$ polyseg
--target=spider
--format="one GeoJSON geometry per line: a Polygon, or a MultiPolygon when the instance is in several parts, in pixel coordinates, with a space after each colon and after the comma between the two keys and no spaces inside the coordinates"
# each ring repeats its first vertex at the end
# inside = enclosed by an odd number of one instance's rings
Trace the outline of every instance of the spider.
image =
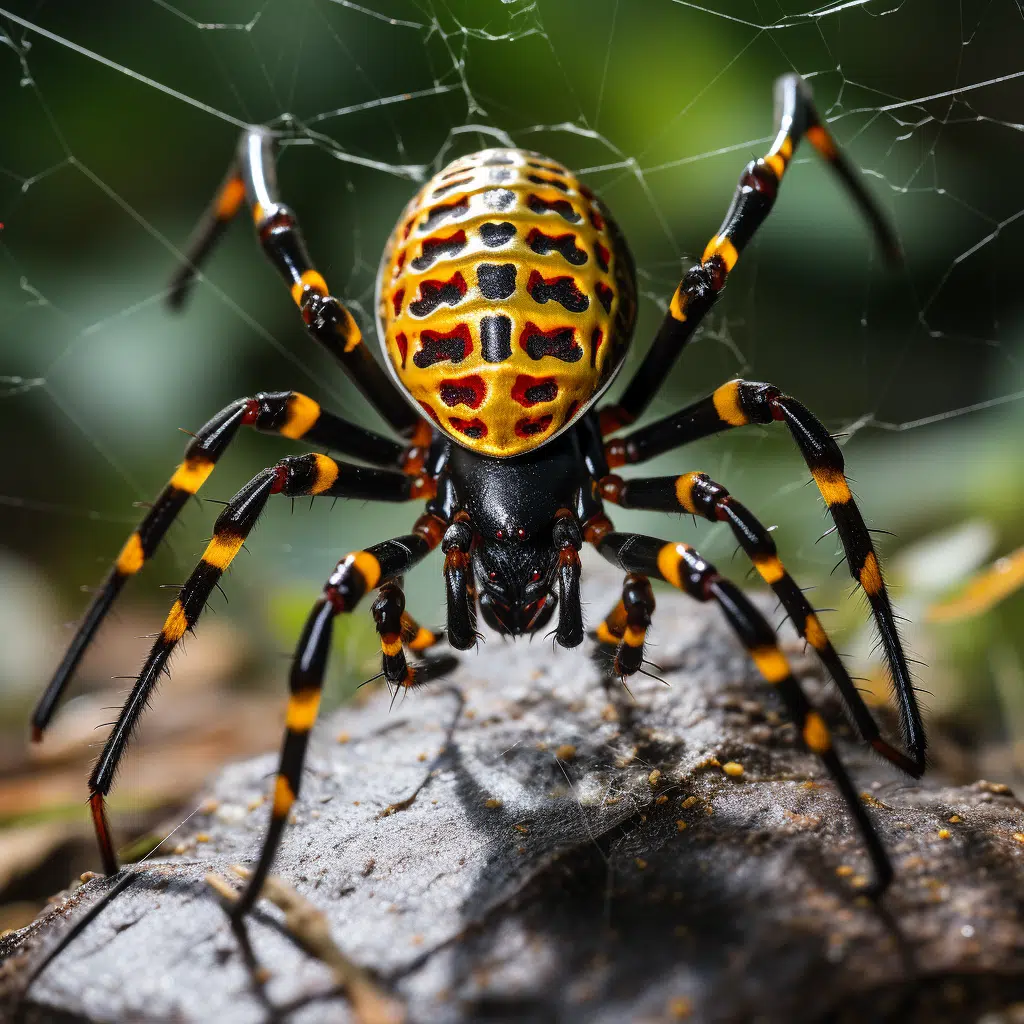
{"type": "Polygon", "coordinates": [[[223,509],[199,564],[181,589],[89,778],[91,812],[106,873],[119,870],[104,804],[130,736],[174,650],[200,613],[273,494],[426,502],[410,533],[346,555],[335,567],[304,625],[290,671],[286,726],[265,840],[254,872],[230,913],[244,916],[258,897],[299,790],[309,733],[316,720],[334,620],[371,592],[385,680],[396,688],[423,684],[451,669],[454,657],[428,653],[445,635],[418,624],[405,610],[402,576],[439,545],[444,555],[448,644],[461,651],[477,645],[476,612],[498,633],[514,637],[541,631],[557,612],[555,641],[568,649],[584,642],[579,551],[586,542],[626,573],[620,599],[592,634],[621,678],[639,672],[655,603],[649,577],[663,580],[701,602],[716,602],[766,680],[776,687],[806,747],[820,757],[853,816],[873,865],[872,895],[880,896],[893,876],[888,855],[832,743],[831,732],[798,683],[767,621],[747,597],[689,545],[614,530],[604,504],[695,515],[728,524],[744,552],[833,677],[857,731],[881,756],[916,778],[924,771],[926,742],[912,682],[876,554],[845,477],[842,452],[823,425],[802,404],[771,384],[735,379],[679,412],[615,438],[641,416],[682,350],[714,305],[742,251],[770,211],[795,147],[805,137],[852,194],[889,258],[900,253],[890,228],[821,120],[802,78],[790,74],[776,82],[775,139],[767,155],[746,165],[722,225],[676,289],[654,342],[617,403],[595,408],[623,363],[636,316],[635,272],[627,245],[603,203],[565,167],[533,152],[501,147],[458,158],[433,177],[408,204],[388,242],[377,278],[378,328],[385,370],[367,349],[354,318],[314,269],[292,210],[278,199],[271,132],[258,126],[247,131],[210,209],[199,225],[169,294],[171,307],[181,307],[202,263],[230,221],[248,204],[260,244],[288,286],[309,334],[335,357],[401,442],[346,422],[298,391],[262,392],[229,404],[195,434],[171,480],[124,545],[33,715],[33,738],[38,741],[88,644],[127,580],[140,570],[243,425],[358,459],[360,466],[318,453],[289,456],[254,476],[223,509]],[[884,739],[811,606],[783,565],[767,529],[722,486],[701,472],[625,480],[614,472],[718,432],[777,420],[787,425],[834,520],[853,576],[867,595],[893,678],[907,754],[884,739]]]}

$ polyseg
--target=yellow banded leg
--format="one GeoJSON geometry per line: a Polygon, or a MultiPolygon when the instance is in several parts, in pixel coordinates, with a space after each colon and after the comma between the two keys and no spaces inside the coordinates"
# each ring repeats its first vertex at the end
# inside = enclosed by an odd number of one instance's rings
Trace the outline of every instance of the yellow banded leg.
{"type": "Polygon", "coordinates": [[[851,194],[885,255],[894,263],[900,259],[900,246],[884,214],[863,183],[863,177],[841,152],[816,111],[809,88],[799,76],[790,73],[776,81],[775,134],[773,144],[765,156],[746,164],[722,223],[705,248],[701,260],[687,272],[672,297],[655,340],[617,404],[598,411],[602,434],[611,434],[637,420],[669,374],[670,369],[715,302],[745,248],[772,211],[783,178],[799,142],[805,137],[851,194]]]}
{"type": "MultiPolygon", "coordinates": [[[[880,565],[868,528],[854,499],[846,477],[843,452],[824,426],[804,405],[769,383],[735,380],[720,386],[713,394],[672,415],[606,444],[606,454],[610,467],[641,463],[676,448],[719,432],[748,424],[767,425],[780,420],[786,424],[825,502],[844,549],[851,576],[867,596],[891,677],[907,756],[882,741],[870,740],[879,752],[915,776],[922,774],[926,763],[926,738],[913,682],[880,565]]],[[[630,507],[680,509],[705,515],[694,507],[693,473],[676,479],[680,494],[668,494],[662,477],[651,481],[623,481],[612,475],[599,482],[601,497],[630,507]]],[[[857,714],[852,697],[847,699],[858,725],[870,736],[869,715],[857,714]]],[[[820,635],[816,621],[805,622],[807,640],[820,635]]],[[[764,567],[769,576],[779,571],[765,551],[764,567]]]]}
{"type": "Polygon", "coordinates": [[[398,686],[413,686],[414,672],[407,663],[403,640],[403,617],[405,609],[404,593],[398,581],[389,581],[380,590],[377,598],[372,607],[372,611],[380,641],[382,656],[382,672],[388,684],[398,686]]]}
{"type": "Polygon", "coordinates": [[[621,678],[628,677],[640,671],[644,660],[645,640],[655,607],[655,600],[647,576],[631,573],[624,578],[622,604],[626,616],[621,639],[614,658],[614,672],[621,678]]]}
{"type": "Polygon", "coordinates": [[[227,224],[247,200],[262,249],[289,288],[309,334],[341,363],[356,385],[390,425],[405,437],[413,432],[420,419],[363,344],[359,327],[347,308],[330,293],[322,275],[313,265],[293,211],[280,201],[277,186],[272,134],[266,128],[252,127],[243,134],[228,175],[199,226],[188,249],[187,263],[175,274],[168,299],[174,308],[182,307],[194,280],[198,266],[205,260],[227,224]]]}
{"type": "MultiPolygon", "coordinates": [[[[882,739],[876,723],[806,596],[784,567],[771,534],[757,518],[722,486],[701,472],[690,472],[677,477],[670,476],[628,480],[615,476],[604,477],[597,485],[601,497],[627,508],[672,512],[682,511],[711,521],[728,523],[741,548],[750,559],[762,579],[773,589],[798,633],[811,645],[836,682],[852,720],[865,740],[886,759],[917,778],[925,767],[882,739]]],[[[841,474],[842,486],[836,479],[831,484],[831,495],[849,493],[841,474]]]]}
{"type": "Polygon", "coordinates": [[[431,551],[440,540],[443,524],[430,515],[420,516],[410,534],[374,545],[368,549],[350,553],[338,563],[306,621],[291,665],[286,727],[275,784],[269,824],[256,867],[239,899],[228,910],[235,919],[245,915],[255,902],[273,862],[290,811],[299,793],[309,734],[316,718],[336,615],[353,611],[365,594],[380,585],[380,592],[372,610],[384,645],[392,634],[398,638],[396,655],[401,653],[401,610],[405,600],[396,581],[431,551]]]}
{"type": "MultiPolygon", "coordinates": [[[[318,454],[287,458],[257,475],[239,491],[218,516],[213,535],[199,563],[181,589],[106,742],[89,781],[93,817],[107,870],[116,865],[102,804],[110,790],[116,771],[133,731],[177,645],[198,620],[212,592],[251,532],[272,493],[289,496],[318,495],[397,501],[409,500],[417,483],[404,473],[349,465],[318,454]]],[[[372,551],[354,553],[337,569],[338,585],[329,594],[336,608],[355,596],[355,586],[375,586],[384,571],[377,556],[372,551]]],[[[389,566],[398,559],[407,563],[431,549],[427,539],[441,531],[424,528],[417,534],[377,546],[389,566]]],[[[297,725],[312,715],[310,701],[290,710],[290,720],[297,725]]]]}
{"type": "Polygon", "coordinates": [[[321,408],[317,402],[299,392],[262,393],[235,401],[216,414],[191,438],[182,461],[135,531],[129,536],[103,584],[97,592],[32,716],[33,739],[40,740],[78,664],[127,580],[140,571],[153,556],[167,532],[188,501],[202,487],[242,426],[296,440],[302,439],[353,456],[377,466],[398,468],[405,452],[402,445],[346,421],[321,408]]]}
{"type": "Polygon", "coordinates": [[[659,577],[701,602],[715,601],[721,609],[727,621],[746,648],[762,676],[777,689],[805,746],[820,758],[834,781],[859,829],[875,869],[874,895],[880,895],[891,881],[892,869],[888,856],[850,778],[835,751],[829,730],[823,719],[811,706],[778,645],[776,635],[765,618],[738,588],[723,577],[689,545],[633,534],[611,532],[604,534],[595,542],[599,552],[612,563],[625,570],[659,577]]]}

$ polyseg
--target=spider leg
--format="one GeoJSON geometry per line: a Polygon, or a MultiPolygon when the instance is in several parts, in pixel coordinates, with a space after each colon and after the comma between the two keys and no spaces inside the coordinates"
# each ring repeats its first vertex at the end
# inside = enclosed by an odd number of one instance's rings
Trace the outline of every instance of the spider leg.
{"type": "Polygon", "coordinates": [[[478,637],[476,629],[476,587],[470,552],[474,536],[467,512],[460,511],[456,513],[451,524],[445,532],[441,545],[445,558],[443,571],[446,590],[447,618],[447,635],[451,646],[458,650],[468,650],[476,645],[478,637]]]}
{"type": "Polygon", "coordinates": [[[623,583],[622,596],[608,616],[601,622],[593,633],[594,639],[612,654],[612,673],[621,679],[637,673],[643,665],[646,636],[655,608],[655,600],[648,578],[640,573],[627,573],[623,583]]]}
{"type": "Polygon", "coordinates": [[[881,249],[894,262],[900,258],[899,245],[886,218],[862,183],[860,174],[837,147],[814,106],[809,87],[797,74],[786,75],[777,80],[775,87],[775,140],[767,155],[746,165],[724,220],[698,263],[688,270],[674,294],[652,346],[626,388],[619,402],[600,411],[602,433],[609,434],[637,420],[663,383],[679,355],[716,301],[740,254],[771,211],[784,174],[798,143],[805,137],[842,182],[869,223],[881,249]]]}
{"type": "Polygon", "coordinates": [[[405,612],[405,599],[401,577],[388,580],[382,585],[371,609],[381,643],[383,675],[388,684],[409,688],[438,677],[441,663],[451,668],[457,663],[454,658],[442,656],[424,659],[425,651],[442,641],[443,635],[421,626],[405,612]],[[408,664],[405,652],[407,646],[420,660],[413,667],[408,664]]]}
{"type": "MultiPolygon", "coordinates": [[[[187,630],[194,628],[212,591],[244,543],[272,494],[339,497],[398,502],[431,496],[433,481],[417,481],[401,473],[349,465],[318,454],[289,457],[258,474],[236,494],[216,519],[213,536],[195,570],[185,582],[110,733],[89,780],[91,810],[106,874],[117,871],[117,861],[105,812],[105,798],[109,794],[119,764],[135,728],[170,657],[187,630]]],[[[421,544],[419,537],[405,538],[412,544],[421,544]]]]}
{"type": "Polygon", "coordinates": [[[558,551],[557,573],[559,584],[558,625],[556,631],[556,640],[562,648],[573,648],[580,645],[584,638],[583,616],[580,586],[581,568],[579,553],[583,540],[576,518],[567,510],[561,510],[557,516],[552,533],[553,542],[558,551]]]}
{"type": "MultiPolygon", "coordinates": [[[[257,900],[276,853],[290,811],[299,793],[309,735],[318,713],[323,679],[330,647],[334,619],[339,614],[351,612],[367,592],[383,582],[384,588],[419,562],[440,543],[445,523],[436,517],[427,513],[418,519],[411,534],[371,546],[368,550],[351,553],[339,562],[305,623],[291,667],[285,733],[274,788],[270,820],[258,861],[244,890],[228,912],[236,919],[243,917],[257,900]]],[[[446,659],[437,659],[417,681],[421,682],[447,671],[451,663],[446,659]]]]}
{"type": "Polygon", "coordinates": [[[227,226],[247,200],[262,249],[289,287],[309,334],[341,363],[344,369],[385,421],[405,437],[412,433],[421,419],[363,344],[361,331],[347,308],[330,294],[323,276],[314,268],[293,211],[279,200],[273,149],[273,136],[266,128],[252,127],[241,137],[236,158],[212,203],[189,243],[185,262],[172,279],[169,303],[174,308],[182,307],[200,267],[227,226]]]}
{"type": "Polygon", "coordinates": [[[724,578],[689,545],[668,543],[655,538],[634,534],[613,532],[607,520],[600,517],[587,532],[588,538],[606,559],[627,571],[647,574],[664,580],[701,602],[714,601],[719,605],[729,624],[746,647],[762,676],[777,688],[806,747],[819,756],[832,778],[859,830],[874,868],[875,879],[869,893],[875,898],[885,892],[893,873],[890,860],[852,781],[833,746],[830,730],[818,712],[814,710],[778,646],[774,631],[764,617],[735,584],[724,578]]]}
{"type": "Polygon", "coordinates": [[[87,648],[127,580],[149,560],[190,497],[198,492],[243,425],[267,433],[322,446],[382,467],[407,469],[418,473],[422,470],[421,447],[403,445],[353,424],[321,408],[314,400],[298,392],[285,391],[259,394],[237,400],[216,414],[193,436],[186,449],[184,459],[135,531],[131,534],[85,614],[65,654],[31,716],[33,740],[40,741],[60,699],[87,648]]]}
{"type": "Polygon", "coordinates": [[[422,655],[444,639],[444,631],[435,631],[422,626],[408,612],[403,612],[401,619],[401,637],[404,644],[417,655],[422,655]]]}
{"type": "Polygon", "coordinates": [[[681,411],[606,444],[607,464],[612,468],[644,462],[660,454],[721,431],[754,423],[766,425],[778,420],[786,423],[835,522],[852,576],[867,595],[893,681],[903,736],[917,775],[925,768],[926,737],[911,677],[879,563],[866,524],[854,500],[845,475],[845,463],[841,449],[822,423],[801,403],[769,384],[736,380],[723,385],[712,394],[681,411]]]}
{"type": "Polygon", "coordinates": [[[750,511],[704,473],[691,472],[678,477],[669,476],[624,481],[616,476],[607,476],[597,484],[602,497],[622,507],[698,515],[710,521],[728,523],[739,544],[762,578],[774,591],[797,631],[814,649],[836,683],[851,719],[866,742],[890,762],[914,777],[921,777],[925,764],[910,758],[883,739],[875,721],[821,623],[800,587],[784,567],[770,533],[750,511]]]}

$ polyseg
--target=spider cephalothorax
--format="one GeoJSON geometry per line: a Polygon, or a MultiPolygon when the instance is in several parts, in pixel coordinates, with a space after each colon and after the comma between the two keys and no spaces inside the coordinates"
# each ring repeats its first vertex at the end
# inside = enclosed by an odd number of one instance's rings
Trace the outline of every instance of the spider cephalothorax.
{"type": "Polygon", "coordinates": [[[549,622],[557,604],[555,572],[558,552],[551,544],[489,540],[480,538],[473,550],[473,565],[479,584],[479,608],[484,621],[498,633],[512,637],[542,630],[549,622]]]}
{"type": "Polygon", "coordinates": [[[443,550],[448,640],[461,650],[477,644],[477,614],[505,637],[537,633],[557,617],[555,640],[570,649],[584,641],[579,550],[585,542],[626,572],[620,599],[593,633],[614,674],[624,677],[640,671],[655,602],[649,578],[662,579],[700,601],[716,602],[768,683],[776,687],[806,747],[822,758],[865,839],[880,894],[891,877],[891,864],[820,715],[812,708],[763,616],[744,594],[688,545],[614,530],[604,505],[688,514],[728,524],[737,542],[835,680],[858,731],[882,756],[916,777],[924,769],[925,739],[912,683],[871,537],[845,480],[843,454],[822,424],[800,403],[772,385],[735,380],[673,415],[608,441],[641,415],[723,288],[742,251],[770,211],[796,145],[805,137],[847,185],[889,255],[899,251],[885,220],[818,117],[802,79],[789,74],[777,85],[776,137],[768,153],[744,169],[725,220],[672,296],[654,342],[615,404],[593,407],[622,364],[635,316],[636,286],[628,248],[600,200],[560,164],[531,152],[503,147],[461,157],[433,177],[410,203],[387,244],[378,279],[378,324],[386,370],[369,354],[354,319],[313,266],[293,214],[278,197],[270,132],[250,129],[170,291],[172,305],[181,305],[200,263],[228,222],[248,203],[261,245],[289,286],[308,332],[338,360],[401,442],[349,423],[296,391],[265,393],[231,403],[195,434],[177,471],[125,545],[33,715],[34,738],[41,735],[87,645],[127,579],[140,570],[243,425],[355,458],[361,466],[318,453],[290,457],[256,475],[224,508],[199,565],[181,589],[90,778],[91,806],[106,871],[118,868],[104,805],[127,741],[168,661],[274,494],[426,502],[409,533],[347,554],[331,573],[302,631],[291,670],[285,734],[267,834],[257,866],[233,913],[244,914],[258,897],[299,789],[308,737],[317,713],[334,620],[370,595],[386,681],[397,688],[423,684],[448,670],[451,656],[424,655],[444,636],[406,613],[402,577],[435,548],[443,550]],[[626,480],[612,472],[733,427],[777,422],[787,425],[835,522],[852,574],[869,600],[893,677],[908,754],[885,740],[801,588],[783,567],[770,532],[722,486],[699,472],[626,480]]]}

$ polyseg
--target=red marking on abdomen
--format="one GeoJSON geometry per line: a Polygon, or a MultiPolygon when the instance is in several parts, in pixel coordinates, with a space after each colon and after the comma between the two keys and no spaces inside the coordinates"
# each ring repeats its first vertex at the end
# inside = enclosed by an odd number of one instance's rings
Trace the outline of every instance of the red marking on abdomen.
{"type": "Polygon", "coordinates": [[[600,231],[604,230],[605,226],[604,218],[597,212],[592,210],[590,214],[590,220],[595,228],[600,231]]]}
{"type": "Polygon", "coordinates": [[[536,418],[523,418],[518,421],[515,426],[515,433],[522,438],[531,438],[545,431],[550,427],[553,417],[551,414],[546,414],[536,418]]]}
{"type": "Polygon", "coordinates": [[[405,293],[405,289],[403,287],[402,289],[398,289],[393,293],[392,302],[395,317],[400,315],[405,293]]]}
{"type": "Polygon", "coordinates": [[[597,282],[596,289],[598,298],[606,313],[610,311],[611,305],[614,298],[614,292],[612,288],[603,282],[597,282]]]}
{"type": "Polygon", "coordinates": [[[397,332],[395,339],[401,358],[401,368],[405,371],[408,351],[408,339],[404,332],[397,332]]]}
{"type": "Polygon", "coordinates": [[[439,362],[448,361],[459,363],[472,352],[473,344],[468,324],[460,323],[452,330],[445,333],[429,330],[420,331],[420,349],[413,357],[414,365],[421,369],[427,368],[439,362]]]}
{"type": "Polygon", "coordinates": [[[601,328],[594,328],[591,339],[591,348],[590,365],[592,368],[596,367],[596,361],[599,349],[603,341],[603,332],[601,328]]]}
{"type": "Polygon", "coordinates": [[[524,407],[529,408],[537,404],[554,401],[558,393],[558,385],[555,377],[535,377],[527,375],[518,375],[511,391],[511,398],[524,407]]]}
{"type": "Polygon", "coordinates": [[[421,407],[429,416],[432,420],[440,425],[440,421],[437,413],[428,403],[419,400],[418,403],[421,407]]]}
{"type": "Polygon", "coordinates": [[[451,417],[449,422],[452,428],[464,434],[471,439],[476,440],[486,437],[488,432],[486,424],[480,418],[475,418],[471,420],[467,420],[455,417],[451,417]]]}
{"type": "Polygon", "coordinates": [[[442,380],[439,385],[439,392],[442,402],[449,407],[460,405],[465,405],[475,410],[482,404],[486,394],[486,386],[482,377],[478,375],[471,375],[461,378],[442,380]]]}

